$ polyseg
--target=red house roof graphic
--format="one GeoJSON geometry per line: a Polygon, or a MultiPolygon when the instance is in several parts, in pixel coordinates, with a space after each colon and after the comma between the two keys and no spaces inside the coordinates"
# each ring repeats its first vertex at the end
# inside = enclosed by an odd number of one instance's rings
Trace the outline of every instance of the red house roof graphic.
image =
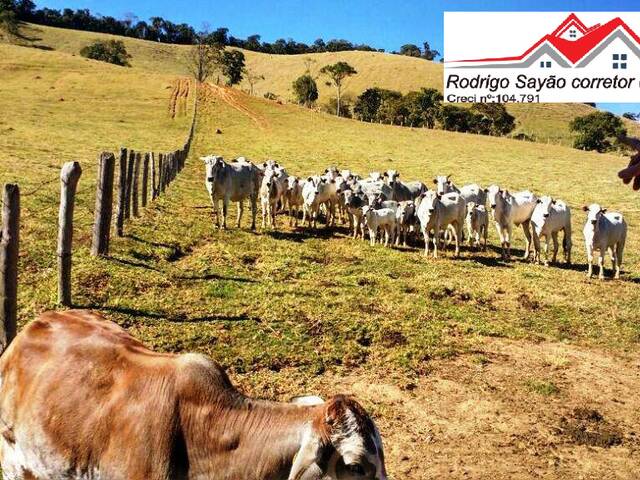
{"type": "Polygon", "coordinates": [[[465,62],[515,62],[523,60],[545,43],[550,44],[556,51],[564,56],[570,63],[574,65],[586,56],[611,35],[615,31],[620,28],[625,33],[640,47],[640,38],[621,18],[617,17],[603,25],[597,24],[588,28],[573,12],[550,34],[545,35],[526,51],[522,55],[510,57],[503,57],[463,60],[456,61],[452,63],[465,62]],[[575,40],[562,38],[563,34],[571,27],[575,27],[583,35],[575,40]]]}

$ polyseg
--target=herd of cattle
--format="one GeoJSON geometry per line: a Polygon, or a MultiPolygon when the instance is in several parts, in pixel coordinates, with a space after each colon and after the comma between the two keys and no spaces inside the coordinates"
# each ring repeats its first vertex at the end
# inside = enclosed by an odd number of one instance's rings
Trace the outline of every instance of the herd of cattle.
{"type": "MultiPolygon", "coordinates": [[[[249,199],[252,212],[252,230],[256,227],[257,205],[259,201],[262,211],[262,227],[277,228],[277,213],[288,211],[290,225],[298,225],[301,212],[303,224],[316,228],[318,219],[323,215],[327,226],[335,226],[337,218],[348,225],[353,238],[368,236],[373,246],[378,240],[386,245],[404,243],[420,232],[424,240],[425,255],[433,248],[433,256],[438,257],[438,248],[444,248],[452,242],[458,256],[466,225],[466,236],[471,246],[486,249],[490,221],[494,223],[500,239],[503,259],[509,260],[513,226],[521,226],[526,239],[524,259],[528,259],[532,247],[534,261],[549,264],[549,245],[553,243],[552,263],[556,263],[559,247],[559,236],[561,232],[564,259],[567,264],[571,264],[571,209],[564,201],[547,196],[539,197],[529,191],[513,193],[496,185],[483,188],[474,183],[457,188],[449,176],[438,176],[433,179],[434,189],[419,181],[403,182],[396,170],[370,173],[366,179],[350,171],[329,167],[323,174],[311,176],[305,179],[288,174],[284,167],[272,160],[257,165],[242,157],[227,162],[220,156],[201,157],[206,167],[206,184],[216,216],[216,225],[220,227],[219,200],[223,203],[222,225],[225,229],[229,202],[238,202],[238,227],[242,218],[244,201],[249,199]],[[541,241],[545,237],[544,258],[541,257],[541,241]]],[[[616,277],[619,278],[628,227],[621,213],[609,212],[596,203],[582,208],[588,215],[583,229],[588,263],[588,277],[592,275],[594,255],[598,251],[599,277],[604,279],[604,255],[609,251],[616,277]]]]}

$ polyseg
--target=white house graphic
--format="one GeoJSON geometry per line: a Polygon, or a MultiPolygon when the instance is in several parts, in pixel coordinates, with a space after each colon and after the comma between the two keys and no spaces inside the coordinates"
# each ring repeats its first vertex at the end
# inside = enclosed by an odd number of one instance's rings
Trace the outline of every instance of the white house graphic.
{"type": "Polygon", "coordinates": [[[586,68],[600,71],[611,70],[623,72],[632,69],[637,71],[640,66],[640,38],[621,18],[617,17],[603,25],[599,24],[588,27],[572,12],[552,33],[546,35],[521,55],[512,57],[473,59],[448,62],[450,68],[526,68],[539,69],[545,71],[556,68],[586,68]]]}

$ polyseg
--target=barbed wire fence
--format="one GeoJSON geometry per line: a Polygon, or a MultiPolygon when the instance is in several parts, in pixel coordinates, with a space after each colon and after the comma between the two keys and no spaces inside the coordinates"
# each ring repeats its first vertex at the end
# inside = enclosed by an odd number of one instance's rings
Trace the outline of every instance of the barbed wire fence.
{"type": "Polygon", "coordinates": [[[183,144],[176,150],[168,152],[142,152],[125,147],[121,147],[117,163],[114,153],[105,151],[98,155],[97,181],[78,190],[77,186],[82,174],[82,168],[80,162],[68,162],[63,165],[58,176],[31,186],[23,193],[17,183],[9,183],[4,185],[0,201],[1,216],[0,227],[0,352],[4,351],[17,333],[17,301],[21,214],[30,216],[51,215],[54,206],[58,204],[58,232],[56,253],[58,268],[58,304],[69,308],[72,304],[71,278],[72,272],[72,254],[75,206],[79,206],[82,213],[92,219],[90,252],[92,256],[105,257],[109,255],[111,234],[113,228],[119,237],[124,236],[127,222],[141,216],[141,211],[164,194],[185,166],[190,151],[196,128],[198,103],[196,89],[190,128],[183,144]],[[94,209],[77,203],[78,196],[95,190],[94,209]],[[37,195],[39,204],[45,203],[44,207],[21,207],[21,199],[37,195]],[[46,187],[60,181],[60,197],[45,192],[46,187]],[[118,167],[118,181],[115,185],[116,162],[118,167]],[[114,203],[116,208],[115,222],[113,217],[114,203]]]}

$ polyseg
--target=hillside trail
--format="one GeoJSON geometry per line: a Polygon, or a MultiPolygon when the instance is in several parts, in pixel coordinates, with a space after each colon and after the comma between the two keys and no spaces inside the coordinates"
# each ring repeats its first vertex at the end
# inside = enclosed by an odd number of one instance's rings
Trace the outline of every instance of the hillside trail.
{"type": "Polygon", "coordinates": [[[225,87],[209,83],[205,83],[205,97],[211,95],[222,100],[232,107],[250,118],[260,130],[265,131],[270,128],[269,122],[265,117],[251,109],[242,99],[242,94],[230,87],[225,87]]]}

